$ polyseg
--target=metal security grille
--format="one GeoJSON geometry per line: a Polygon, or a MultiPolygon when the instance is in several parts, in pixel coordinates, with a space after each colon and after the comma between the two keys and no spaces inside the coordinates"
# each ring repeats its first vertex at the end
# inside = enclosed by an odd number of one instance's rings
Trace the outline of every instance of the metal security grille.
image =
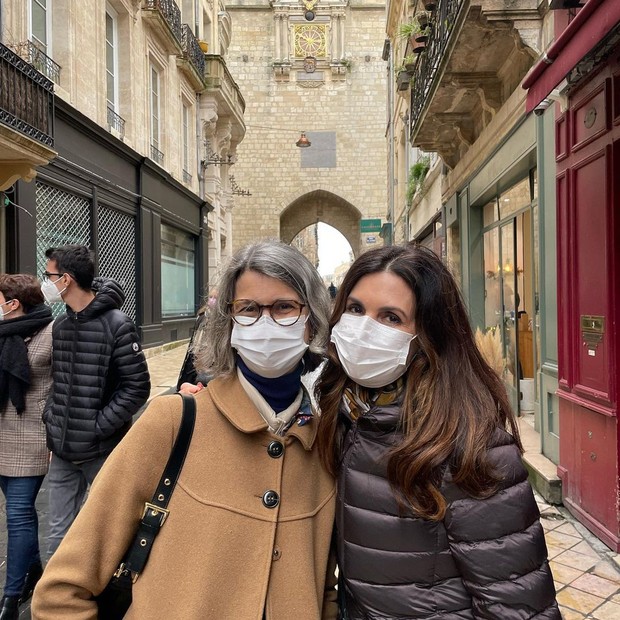
{"type": "Polygon", "coordinates": [[[40,272],[44,270],[46,261],[45,252],[48,248],[61,246],[69,244],[81,244],[90,246],[90,202],[82,197],[63,191],[41,182],[36,182],[37,252],[37,267],[40,272]]]}
{"type": "MultiPolygon", "coordinates": [[[[37,237],[37,268],[40,274],[45,268],[46,261],[45,252],[48,248],[61,246],[69,244],[80,244],[90,246],[90,202],[82,197],[58,189],[42,182],[36,182],[36,215],[37,237]]],[[[64,304],[58,303],[52,305],[53,315],[57,316],[64,311],[64,304]]]]}
{"type": "Polygon", "coordinates": [[[132,320],[136,321],[136,258],[135,254],[136,240],[135,219],[131,216],[125,214],[105,206],[100,206],[98,213],[99,265],[99,274],[104,277],[112,278],[121,285],[126,295],[126,299],[122,309],[132,320]]]}

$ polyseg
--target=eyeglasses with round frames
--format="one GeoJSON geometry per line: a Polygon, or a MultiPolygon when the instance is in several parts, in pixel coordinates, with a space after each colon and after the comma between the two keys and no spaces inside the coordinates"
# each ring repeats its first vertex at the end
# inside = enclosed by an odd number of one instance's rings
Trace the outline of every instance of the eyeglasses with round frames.
{"type": "Polygon", "coordinates": [[[228,303],[228,308],[234,321],[240,325],[245,326],[252,325],[257,322],[262,315],[264,309],[268,309],[271,317],[278,324],[284,326],[290,326],[295,324],[299,319],[306,304],[303,304],[294,300],[279,299],[270,304],[258,304],[255,300],[239,299],[228,303]]]}

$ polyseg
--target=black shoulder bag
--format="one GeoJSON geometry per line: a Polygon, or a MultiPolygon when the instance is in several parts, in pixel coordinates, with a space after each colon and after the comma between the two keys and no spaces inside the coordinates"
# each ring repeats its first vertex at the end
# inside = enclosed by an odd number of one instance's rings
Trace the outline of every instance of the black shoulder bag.
{"type": "Polygon", "coordinates": [[[143,570],[151,550],[154,541],[169,513],[167,507],[179,476],[191,441],[195,419],[195,401],[192,395],[180,394],[183,398],[183,412],[181,424],[170,456],[151,501],[145,503],[144,511],[135,537],[128,551],[103,592],[95,598],[98,605],[98,617],[102,620],[121,620],[132,603],[132,587],[143,570]]]}

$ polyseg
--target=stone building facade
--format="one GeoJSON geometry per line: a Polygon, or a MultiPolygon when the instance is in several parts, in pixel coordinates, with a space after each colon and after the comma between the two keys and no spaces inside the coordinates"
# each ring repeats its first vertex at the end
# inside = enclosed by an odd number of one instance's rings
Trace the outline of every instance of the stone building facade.
{"type": "Polygon", "coordinates": [[[229,53],[230,68],[247,101],[246,115],[247,134],[239,149],[234,171],[236,181],[253,195],[236,199],[233,211],[233,246],[238,247],[258,238],[275,237],[289,243],[303,229],[320,221],[335,227],[344,235],[356,255],[366,247],[366,236],[360,234],[360,218],[387,218],[386,150],[386,62],[381,58],[385,35],[385,4],[372,1],[317,0],[303,3],[290,0],[236,0],[227,4],[234,26],[229,53]],[[304,149],[295,147],[303,130],[312,146],[304,149]],[[308,11],[314,12],[314,19],[308,22],[303,15],[308,11]]]}
{"type": "Polygon", "coordinates": [[[24,145],[24,135],[9,134],[7,126],[16,128],[23,134],[52,140],[35,147],[21,165],[0,163],[0,189],[6,193],[0,209],[0,266],[3,271],[38,273],[43,268],[45,248],[74,242],[89,246],[95,253],[99,274],[120,280],[127,294],[124,310],[137,321],[146,347],[189,336],[193,327],[195,314],[217,264],[230,253],[232,189],[226,163],[234,161],[236,148],[244,136],[244,100],[225,63],[232,30],[231,20],[223,4],[205,0],[114,0],[75,3],[71,0],[10,0],[0,3],[1,71],[13,96],[0,99],[0,135],[10,137],[9,157],[19,157],[24,145]],[[28,110],[44,106],[51,116],[27,121],[28,110]],[[40,86],[34,105],[28,105],[28,92],[21,83],[40,86]]]}
{"type": "Polygon", "coordinates": [[[450,265],[461,282],[474,327],[497,339],[505,365],[502,374],[513,408],[532,422],[541,454],[532,468],[539,489],[550,501],[561,501],[560,481],[554,469],[559,459],[557,380],[558,365],[556,312],[555,195],[553,183],[549,181],[549,145],[553,121],[527,113],[522,82],[529,70],[553,40],[553,13],[547,0],[484,0],[474,3],[467,0],[415,1],[393,0],[388,4],[387,31],[390,42],[390,87],[392,91],[393,146],[390,158],[396,179],[394,201],[396,242],[416,241],[434,248],[450,265]],[[428,165],[414,192],[407,194],[421,161],[428,157],[428,165]]]}

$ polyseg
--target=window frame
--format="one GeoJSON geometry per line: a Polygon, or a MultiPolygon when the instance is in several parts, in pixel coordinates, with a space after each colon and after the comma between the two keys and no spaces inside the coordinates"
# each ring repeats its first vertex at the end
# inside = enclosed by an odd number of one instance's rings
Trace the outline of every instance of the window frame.
{"type": "Polygon", "coordinates": [[[182,147],[183,152],[182,155],[183,160],[182,163],[182,168],[185,173],[190,174],[189,165],[190,160],[189,156],[190,144],[190,135],[189,130],[191,118],[191,107],[183,100],[182,105],[181,125],[182,147]]]}
{"type": "Polygon", "coordinates": [[[110,4],[106,2],[106,8],[105,13],[106,19],[105,38],[106,54],[105,52],[106,75],[106,100],[107,106],[113,110],[117,115],[119,112],[119,64],[118,43],[119,39],[118,32],[118,14],[110,4]],[[107,77],[110,72],[108,61],[107,50],[109,43],[107,32],[107,21],[108,15],[112,21],[112,32],[113,40],[111,45],[112,49],[112,59],[113,69],[112,73],[114,93],[114,99],[112,102],[109,97],[107,77]]]}
{"type": "Polygon", "coordinates": [[[51,22],[52,12],[52,4],[53,0],[45,0],[45,7],[43,7],[40,0],[31,0],[28,5],[29,13],[29,39],[46,55],[51,58],[52,56],[52,26],[51,22]],[[34,5],[36,4],[45,12],[45,32],[46,42],[41,41],[34,33],[33,28],[34,5]]]}
{"type": "Polygon", "coordinates": [[[162,94],[161,89],[161,85],[162,81],[161,76],[162,71],[152,60],[149,64],[149,116],[150,138],[150,146],[163,153],[161,138],[161,98],[162,94]],[[153,88],[155,75],[157,79],[156,82],[157,88],[155,93],[153,88]],[[154,105],[154,97],[156,97],[157,109],[155,114],[154,105]],[[155,139],[155,127],[157,131],[157,139],[155,139]]]}

